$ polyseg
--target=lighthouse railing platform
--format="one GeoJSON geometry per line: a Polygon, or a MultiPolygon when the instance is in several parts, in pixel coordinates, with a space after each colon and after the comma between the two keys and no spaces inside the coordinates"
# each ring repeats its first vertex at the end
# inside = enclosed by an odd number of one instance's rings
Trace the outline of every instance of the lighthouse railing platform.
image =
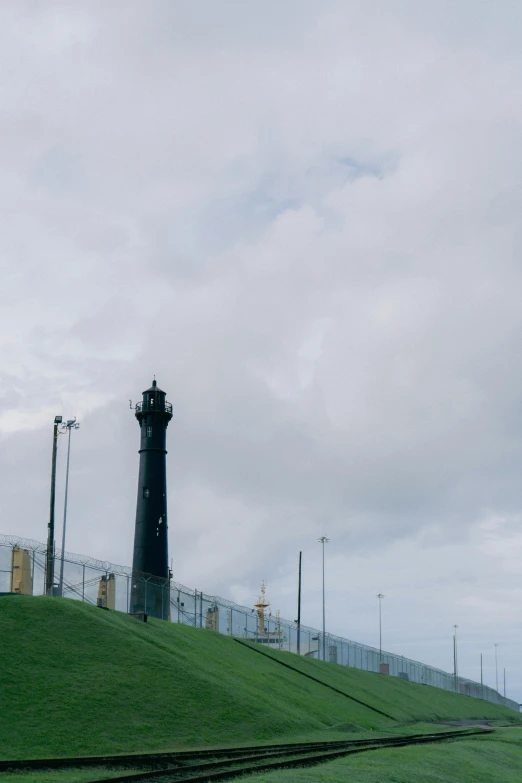
{"type": "Polygon", "coordinates": [[[172,415],[173,411],[173,407],[172,403],[165,401],[164,405],[159,405],[157,400],[155,400],[154,405],[150,405],[150,400],[148,406],[142,401],[136,402],[135,409],[136,413],[143,413],[147,411],[154,412],[163,411],[172,415]]]}

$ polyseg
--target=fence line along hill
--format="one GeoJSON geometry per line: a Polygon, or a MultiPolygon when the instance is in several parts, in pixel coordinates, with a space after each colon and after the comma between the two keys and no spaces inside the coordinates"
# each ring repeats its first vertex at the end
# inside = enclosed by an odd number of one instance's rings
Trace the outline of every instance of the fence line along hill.
{"type": "Polygon", "coordinates": [[[517,715],[506,707],[393,678],[250,645],[208,630],[153,619],[146,623],[119,611],[105,611],[86,603],[60,598],[8,595],[0,598],[0,664],[4,709],[0,710],[0,757],[23,758],[155,750],[288,739],[333,732],[338,737],[353,731],[388,731],[405,722],[469,719],[519,720],[517,715]]]}

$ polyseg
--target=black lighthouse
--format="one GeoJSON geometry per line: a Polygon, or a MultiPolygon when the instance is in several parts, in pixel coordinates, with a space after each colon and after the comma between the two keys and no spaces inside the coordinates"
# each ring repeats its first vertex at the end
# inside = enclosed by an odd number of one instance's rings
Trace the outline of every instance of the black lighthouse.
{"type": "Polygon", "coordinates": [[[151,387],[143,392],[143,400],[135,405],[135,414],[140,426],[141,435],[139,452],[140,458],[133,563],[133,571],[130,613],[142,613],[162,619],[168,619],[169,612],[167,511],[166,468],[166,431],[173,414],[171,404],[166,401],[166,393],[158,387],[155,379],[151,387]]]}

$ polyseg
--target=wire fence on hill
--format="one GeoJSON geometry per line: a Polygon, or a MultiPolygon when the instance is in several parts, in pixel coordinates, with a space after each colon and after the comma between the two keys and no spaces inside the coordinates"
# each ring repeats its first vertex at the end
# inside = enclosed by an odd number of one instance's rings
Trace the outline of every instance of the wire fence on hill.
{"type": "MultiPolygon", "coordinates": [[[[130,608],[132,591],[139,582],[147,611],[147,586],[157,602],[159,584],[161,599],[169,610],[170,620],[253,641],[277,649],[296,653],[298,645],[298,625],[282,618],[278,614],[262,613],[253,608],[241,606],[225,599],[188,588],[172,580],[161,581],[151,575],[133,572],[131,568],[65,552],[63,560],[63,596],[128,613],[130,608]]],[[[327,661],[372,672],[386,672],[392,676],[486,700],[519,711],[518,703],[502,695],[490,687],[407,658],[327,633],[323,644],[322,633],[315,629],[301,625],[299,635],[300,654],[320,658],[324,648],[327,661]]],[[[45,595],[46,546],[42,543],[14,536],[0,535],[0,592],[29,592],[35,595],[45,595]]],[[[55,582],[59,581],[62,552],[57,549],[55,553],[55,582]]]]}

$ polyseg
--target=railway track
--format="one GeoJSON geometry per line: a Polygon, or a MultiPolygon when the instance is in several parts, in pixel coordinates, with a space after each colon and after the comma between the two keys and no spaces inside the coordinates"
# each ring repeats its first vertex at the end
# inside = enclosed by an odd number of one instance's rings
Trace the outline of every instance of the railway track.
{"type": "Polygon", "coordinates": [[[151,783],[206,783],[210,781],[229,779],[250,773],[299,766],[309,766],[353,754],[386,748],[447,741],[484,733],[484,729],[462,730],[429,734],[329,742],[297,743],[212,750],[191,751],[51,759],[4,761],[0,762],[0,771],[98,767],[106,767],[122,771],[122,775],[99,780],[95,783],[129,783],[143,781],[151,783]],[[125,768],[135,769],[141,767],[143,771],[123,772],[125,768]]]}

